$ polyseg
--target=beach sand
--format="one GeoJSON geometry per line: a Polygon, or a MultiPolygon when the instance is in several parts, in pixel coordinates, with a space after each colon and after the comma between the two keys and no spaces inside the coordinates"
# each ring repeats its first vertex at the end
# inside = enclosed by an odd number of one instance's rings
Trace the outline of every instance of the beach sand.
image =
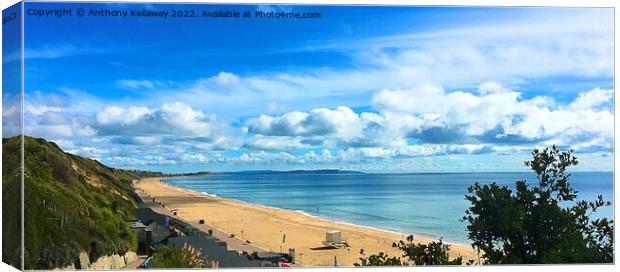
{"type": "MultiPolygon", "coordinates": [[[[202,219],[211,227],[227,234],[233,234],[244,241],[249,240],[253,246],[269,251],[288,252],[288,248],[296,248],[296,264],[300,266],[311,267],[333,266],[335,255],[339,266],[353,266],[353,262],[359,262],[360,249],[364,249],[367,256],[382,251],[392,256],[402,257],[402,252],[392,246],[393,242],[404,240],[406,236],[398,233],[372,228],[335,222],[307,215],[294,211],[250,204],[240,201],[218,197],[206,196],[202,194],[161,183],[159,178],[147,178],[136,183],[135,187],[165,205],[165,209],[174,209],[181,218],[195,223],[202,219]],[[342,238],[348,242],[350,249],[316,249],[321,247],[327,230],[341,230],[342,238]]],[[[470,259],[477,260],[476,253],[469,245],[451,244],[450,253],[451,258],[462,255],[466,261],[470,259]]],[[[414,235],[416,242],[426,243],[432,240],[414,235]]]]}

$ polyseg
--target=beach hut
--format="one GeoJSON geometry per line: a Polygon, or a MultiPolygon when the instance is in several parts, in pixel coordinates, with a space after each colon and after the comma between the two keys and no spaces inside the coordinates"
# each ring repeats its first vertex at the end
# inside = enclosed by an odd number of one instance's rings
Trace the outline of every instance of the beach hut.
{"type": "Polygon", "coordinates": [[[323,241],[323,245],[327,247],[340,247],[343,243],[342,238],[341,231],[337,230],[329,230],[328,232],[327,230],[325,237],[325,241],[323,241]]]}
{"type": "Polygon", "coordinates": [[[138,243],[138,249],[139,253],[149,253],[149,248],[160,243],[173,234],[168,227],[171,223],[170,217],[155,212],[148,208],[138,208],[134,210],[134,215],[139,221],[133,223],[129,226],[136,232],[138,243]]]}

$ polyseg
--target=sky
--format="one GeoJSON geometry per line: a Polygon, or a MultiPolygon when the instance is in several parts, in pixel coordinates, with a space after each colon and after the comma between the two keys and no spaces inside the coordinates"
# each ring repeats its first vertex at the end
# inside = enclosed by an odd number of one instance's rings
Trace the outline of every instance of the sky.
{"type": "MultiPolygon", "coordinates": [[[[26,3],[26,10],[60,8],[92,10],[198,10],[277,11],[322,14],[318,19],[86,17],[48,17],[26,16],[24,134],[54,141],[67,152],[99,160],[108,166],[169,172],[312,169],[341,169],[371,172],[415,172],[528,171],[523,165],[533,149],[557,144],[563,149],[574,149],[580,161],[577,171],[611,171],[613,164],[613,96],[613,9],[577,8],[494,8],[426,7],[201,5],[78,4],[26,3]]],[[[4,65],[18,58],[5,58],[4,65]]]]}

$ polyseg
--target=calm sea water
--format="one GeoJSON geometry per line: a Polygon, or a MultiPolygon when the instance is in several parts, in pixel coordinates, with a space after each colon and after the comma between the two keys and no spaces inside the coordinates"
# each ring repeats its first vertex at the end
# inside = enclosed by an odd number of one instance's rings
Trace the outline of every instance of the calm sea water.
{"type": "MultiPolygon", "coordinates": [[[[524,179],[534,182],[536,178],[530,173],[444,173],[422,174],[346,174],[228,173],[216,176],[207,176],[167,180],[168,184],[196,191],[258,204],[294,210],[338,221],[369,226],[406,233],[411,233],[434,237],[442,237],[447,241],[467,243],[466,223],[460,221],[469,204],[464,198],[468,186],[475,182],[488,183],[495,181],[499,184],[513,186],[515,181],[524,179]]],[[[579,199],[593,200],[601,193],[606,200],[613,201],[613,174],[609,172],[573,172],[571,182],[578,191],[579,199]]],[[[596,216],[601,217],[613,218],[613,205],[600,210],[596,216]]]]}

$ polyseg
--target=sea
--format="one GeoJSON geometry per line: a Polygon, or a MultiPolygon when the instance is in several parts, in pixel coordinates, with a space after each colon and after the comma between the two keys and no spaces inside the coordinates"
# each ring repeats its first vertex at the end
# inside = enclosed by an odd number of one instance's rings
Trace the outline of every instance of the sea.
{"type": "MultiPolygon", "coordinates": [[[[292,210],[309,215],[339,222],[360,225],[431,238],[442,238],[448,242],[469,244],[466,227],[468,223],[461,221],[470,203],[463,197],[468,193],[468,187],[476,182],[487,185],[493,182],[513,188],[516,180],[525,180],[530,184],[537,181],[533,173],[381,173],[344,173],[264,172],[256,171],[228,173],[212,176],[198,176],[186,178],[164,180],[168,184],[202,193],[206,195],[225,197],[251,203],[292,210]]],[[[573,172],[569,180],[578,193],[578,200],[595,200],[598,195],[602,195],[605,199],[613,202],[613,172],[573,172]]],[[[613,219],[613,204],[600,210],[592,216],[597,218],[604,217],[613,219]]]]}

